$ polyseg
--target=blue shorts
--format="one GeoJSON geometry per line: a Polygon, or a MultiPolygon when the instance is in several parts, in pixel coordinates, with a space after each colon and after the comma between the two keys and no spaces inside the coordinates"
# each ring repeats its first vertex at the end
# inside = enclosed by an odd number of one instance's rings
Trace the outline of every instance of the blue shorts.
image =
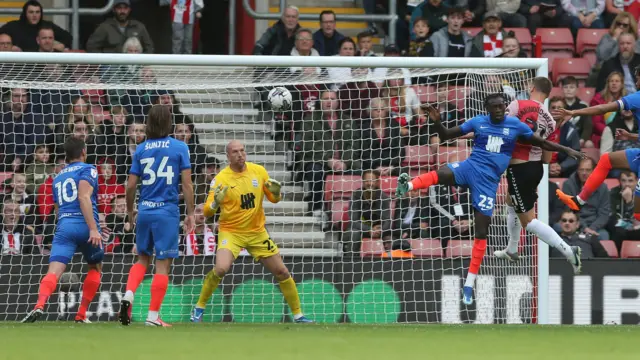
{"type": "Polygon", "coordinates": [[[487,216],[491,217],[494,209],[495,199],[498,189],[499,183],[499,179],[497,180],[485,173],[477,170],[482,167],[467,160],[460,162],[447,165],[453,172],[456,185],[468,188],[471,194],[472,206],[478,211],[487,216]]]}
{"type": "Polygon", "coordinates": [[[160,211],[148,211],[138,214],[136,226],[136,247],[139,254],[153,256],[155,248],[155,254],[157,259],[178,258],[179,234],[180,218],[178,213],[170,214],[166,211],[158,210],[160,211]]]}
{"type": "Polygon", "coordinates": [[[97,264],[102,262],[104,256],[104,252],[102,248],[92,246],[88,241],[90,231],[84,219],[69,219],[58,222],[52,245],[49,262],[58,262],[68,264],[75,253],[79,251],[83,254],[85,261],[89,264],[97,264]]]}
{"type": "MultiPolygon", "coordinates": [[[[640,178],[640,148],[633,148],[625,150],[625,154],[628,162],[630,170],[636,174],[640,178]]],[[[640,179],[636,186],[635,191],[635,196],[640,196],[640,179]]]]}

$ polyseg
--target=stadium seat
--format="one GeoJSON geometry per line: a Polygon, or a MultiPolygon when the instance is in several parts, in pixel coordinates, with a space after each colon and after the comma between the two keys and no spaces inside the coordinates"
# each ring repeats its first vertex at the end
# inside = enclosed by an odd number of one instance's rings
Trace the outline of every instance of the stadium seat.
{"type": "Polygon", "coordinates": [[[547,58],[548,60],[549,68],[549,72],[553,74],[554,70],[553,66],[555,62],[556,59],[566,58],[567,59],[573,58],[573,53],[574,52],[565,50],[566,51],[558,50],[548,50],[550,51],[543,50],[542,55],[543,58],[547,58]]]}
{"type": "Polygon", "coordinates": [[[620,184],[619,180],[614,178],[615,179],[605,179],[604,184],[607,185],[608,189],[610,190],[615,187],[619,186],[620,184]]]}
{"type": "Polygon", "coordinates": [[[563,97],[564,95],[562,88],[563,87],[553,87],[551,92],[549,96],[549,98],[556,97],[563,97]]]}
{"type": "Polygon", "coordinates": [[[623,258],[640,258],[640,241],[625,240],[622,244],[620,257],[623,258]]]}
{"type": "Polygon", "coordinates": [[[8,179],[12,178],[13,174],[12,172],[0,172],[0,184],[3,183],[8,179]]]}
{"type": "Polygon", "coordinates": [[[597,148],[582,148],[581,151],[586,154],[586,155],[592,159],[597,163],[599,161],[600,155],[600,150],[597,148]]]}
{"type": "Polygon", "coordinates": [[[330,175],[326,177],[325,186],[325,200],[330,201],[336,199],[350,199],[352,193],[361,187],[361,177],[353,175],[330,175]]]}
{"type": "Polygon", "coordinates": [[[503,28],[507,32],[513,32],[516,38],[520,44],[521,50],[527,52],[527,54],[531,55],[532,45],[532,38],[529,28],[503,28]]]}
{"type": "Polygon", "coordinates": [[[382,191],[386,193],[387,195],[394,194],[397,186],[397,177],[393,176],[382,176],[380,179],[380,184],[382,191]]]}
{"type": "Polygon", "coordinates": [[[472,90],[470,87],[460,86],[451,86],[449,89],[449,93],[448,100],[453,103],[454,103],[457,109],[464,109],[466,108],[465,104],[465,100],[470,97],[472,90]]]}
{"type": "Polygon", "coordinates": [[[607,29],[579,29],[576,40],[576,54],[581,57],[587,59],[592,67],[596,62],[596,57],[595,50],[602,37],[610,30],[607,29]]]}
{"type": "Polygon", "coordinates": [[[614,241],[610,240],[601,240],[600,243],[607,253],[609,257],[614,258],[618,258],[619,256],[618,250],[614,241]]]}
{"type": "Polygon", "coordinates": [[[450,240],[448,244],[447,251],[447,257],[471,257],[473,242],[470,240],[450,240]]]}
{"type": "Polygon", "coordinates": [[[360,251],[361,257],[387,257],[383,246],[382,241],[375,239],[364,238],[361,243],[361,247],[360,251]]]}
{"type": "Polygon", "coordinates": [[[426,146],[407,146],[405,150],[405,157],[403,162],[403,166],[408,166],[414,168],[424,168],[428,167],[430,163],[432,163],[435,155],[431,154],[430,147],[425,145],[426,146]]]}
{"type": "Polygon", "coordinates": [[[411,239],[409,241],[411,245],[413,254],[418,257],[443,257],[443,250],[439,239],[411,239]]]}
{"type": "Polygon", "coordinates": [[[573,36],[571,32],[568,28],[537,28],[536,35],[540,36],[542,44],[543,50],[561,50],[565,51],[570,50],[573,55],[574,49],[574,40],[573,36]]]}
{"type": "Polygon", "coordinates": [[[557,184],[560,190],[561,189],[563,184],[567,179],[568,178],[550,178],[549,180],[557,184]]]}
{"type": "Polygon", "coordinates": [[[579,87],[576,95],[583,101],[588,104],[589,104],[591,100],[595,95],[596,93],[595,88],[589,87],[579,87]]]}
{"type": "Polygon", "coordinates": [[[462,29],[464,31],[471,37],[475,37],[479,32],[483,30],[482,27],[471,27],[462,29]]]}
{"type": "Polygon", "coordinates": [[[348,212],[349,206],[349,201],[343,200],[336,200],[331,203],[331,217],[332,225],[334,229],[338,229],[342,231],[346,230],[349,220],[349,216],[348,212]]]}
{"type": "Polygon", "coordinates": [[[422,104],[427,103],[436,103],[437,101],[437,91],[435,87],[431,86],[416,86],[414,89],[420,100],[421,105],[422,104]]]}
{"type": "Polygon", "coordinates": [[[438,154],[435,154],[434,157],[433,162],[439,166],[442,166],[446,164],[462,161],[466,159],[469,155],[469,149],[465,146],[439,146],[438,150],[438,154]]]}
{"type": "Polygon", "coordinates": [[[553,69],[552,80],[554,84],[558,84],[559,80],[565,77],[569,76],[573,76],[579,81],[586,81],[589,76],[592,67],[590,63],[585,59],[581,58],[573,58],[569,59],[561,58],[557,58],[554,60],[553,69]]]}

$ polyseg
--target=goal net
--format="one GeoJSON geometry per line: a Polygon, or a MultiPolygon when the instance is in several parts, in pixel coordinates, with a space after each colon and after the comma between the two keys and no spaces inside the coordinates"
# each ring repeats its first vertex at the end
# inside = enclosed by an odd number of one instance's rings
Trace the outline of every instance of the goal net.
{"type": "MultiPolygon", "coordinates": [[[[468,266],[473,236],[473,213],[467,189],[442,186],[396,198],[397,176],[404,171],[414,176],[469,157],[472,139],[440,141],[423,108],[426,104],[437,108],[446,127],[453,127],[484,111],[483,100],[489,93],[504,92],[509,99],[526,99],[529,82],[537,75],[546,76],[546,61],[538,59],[486,59],[329,58],[271,57],[155,56],[80,54],[11,54],[0,67],[0,89],[2,93],[2,234],[0,268],[0,320],[19,320],[36,302],[39,281],[46,270],[55,227],[51,182],[65,164],[61,145],[68,136],[84,138],[88,146],[88,162],[96,165],[99,173],[98,202],[105,255],[101,288],[89,309],[90,321],[115,320],[130,266],[135,262],[135,225],[126,218],[124,192],[132,151],[144,140],[145,118],[152,103],[170,107],[174,117],[174,137],[189,144],[196,195],[196,232],[180,235],[180,256],[174,263],[169,288],[160,315],[167,322],[186,322],[197,299],[204,275],[214,267],[217,229],[216,219],[205,219],[201,212],[211,180],[227,163],[225,148],[230,140],[240,140],[245,146],[248,161],[263,165],[271,177],[283,183],[283,200],[276,204],[265,201],[266,226],[297,283],[304,313],[318,322],[393,323],[399,322],[458,323],[529,323],[539,321],[546,294],[546,253],[539,252],[537,239],[522,234],[519,264],[511,264],[495,259],[492,251],[506,247],[506,182],[502,182],[493,202],[494,210],[487,251],[476,285],[476,303],[468,307],[461,304],[461,288],[468,266]],[[266,94],[277,85],[290,90],[292,107],[282,112],[272,112],[266,94]]],[[[212,297],[204,321],[265,322],[291,321],[291,314],[271,274],[244,251],[212,297]]],[[[72,320],[79,305],[86,266],[79,253],[71,262],[46,310],[46,320],[72,320]]],[[[136,293],[134,321],[144,320],[150,298],[150,274],[136,293]]],[[[541,218],[546,219],[546,204],[540,204],[541,218]]],[[[543,185],[541,199],[548,199],[543,185]]]]}

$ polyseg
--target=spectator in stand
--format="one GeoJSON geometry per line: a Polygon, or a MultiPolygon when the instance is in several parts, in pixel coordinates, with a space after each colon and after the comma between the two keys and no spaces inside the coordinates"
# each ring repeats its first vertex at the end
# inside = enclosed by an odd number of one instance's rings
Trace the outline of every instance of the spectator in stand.
{"type": "Polygon", "coordinates": [[[132,157],[136,150],[137,145],[141,143],[145,140],[145,123],[140,119],[135,119],[132,123],[127,126],[127,141],[124,151],[116,157],[116,164],[119,183],[125,183],[129,169],[132,163],[132,157]]]}
{"type": "Polygon", "coordinates": [[[114,198],[125,195],[125,188],[123,184],[117,182],[117,177],[115,173],[115,166],[114,161],[110,158],[105,158],[98,162],[99,173],[98,182],[98,193],[97,197],[98,201],[98,211],[107,215],[112,212],[112,202],[114,198]]]}
{"type": "Polygon", "coordinates": [[[204,204],[206,200],[208,194],[208,190],[209,186],[212,182],[215,177],[221,169],[221,165],[219,160],[213,156],[207,156],[205,160],[204,170],[204,174],[197,174],[194,183],[194,193],[196,197],[196,204],[204,204]]]}
{"type": "Polygon", "coordinates": [[[429,222],[431,230],[431,237],[441,239],[441,244],[443,248],[447,247],[449,240],[469,239],[471,236],[471,226],[470,217],[472,212],[471,203],[468,196],[468,192],[460,192],[458,187],[439,185],[430,187],[428,196],[430,209],[429,222]]]}
{"type": "Polygon", "coordinates": [[[557,198],[556,192],[559,188],[557,183],[552,181],[548,181],[549,191],[548,189],[549,195],[548,193],[549,199],[549,218],[548,220],[550,224],[554,224],[558,223],[563,212],[565,211],[566,207],[558,197],[557,198]]]}
{"type": "Polygon", "coordinates": [[[372,45],[373,37],[372,33],[368,31],[364,31],[357,34],[358,47],[357,56],[376,56],[375,52],[372,50],[373,44],[372,45]]]}
{"type": "MultiPolygon", "coordinates": [[[[564,108],[571,110],[576,110],[588,107],[587,103],[583,101],[576,95],[578,87],[578,82],[575,77],[569,76],[562,79],[561,82],[566,107],[564,108]]],[[[577,131],[581,134],[580,139],[580,148],[593,148],[594,144],[591,140],[593,129],[593,124],[590,116],[580,117],[582,116],[577,116],[570,119],[570,122],[575,126],[577,131]]]]}
{"type": "Polygon", "coordinates": [[[486,8],[487,14],[496,14],[501,20],[501,25],[503,24],[507,27],[523,28],[527,27],[527,17],[519,13],[525,4],[521,4],[521,0],[510,0],[506,1],[500,0],[488,0],[486,3],[486,8]]]}
{"type": "Polygon", "coordinates": [[[0,52],[8,52],[15,51],[11,36],[8,34],[4,33],[0,33],[0,52]]]}
{"type": "MultiPolygon", "coordinates": [[[[96,139],[94,132],[93,127],[87,118],[83,118],[79,119],[75,119],[73,123],[66,130],[65,136],[70,136],[81,139],[85,142],[87,149],[87,158],[86,163],[91,164],[95,164],[97,160],[101,160],[104,156],[99,157],[97,153],[97,144],[95,143],[96,139]]],[[[57,156],[62,156],[62,154],[58,154],[57,156]]],[[[62,145],[57,147],[62,148],[62,145]]]]}
{"type": "MultiPolygon", "coordinates": [[[[55,144],[54,154],[58,156],[64,156],[64,151],[63,146],[66,136],[67,136],[73,133],[74,124],[78,121],[84,121],[90,128],[88,129],[92,132],[94,121],[90,106],[84,98],[79,96],[72,99],[67,111],[66,114],[68,114],[64,122],[61,122],[54,126],[55,144]]],[[[95,156],[95,152],[88,152],[88,156],[92,158],[95,156]]],[[[51,129],[53,124],[48,124],[51,129]]],[[[86,130],[81,126],[80,130],[86,130]]]]}
{"type": "MultiPolygon", "coordinates": [[[[100,67],[101,74],[101,82],[108,82],[117,83],[128,82],[132,83],[140,81],[140,74],[143,67],[142,65],[107,65],[100,67]]],[[[137,37],[129,37],[124,43],[122,47],[122,52],[128,54],[139,54],[143,53],[143,49],[142,44],[137,37]]],[[[121,96],[126,94],[126,90],[115,90],[109,89],[108,93],[110,97],[121,96]]],[[[117,101],[112,101],[112,103],[117,104],[121,103],[119,98],[117,101]]]]}
{"type": "Polygon", "coordinates": [[[419,190],[412,190],[407,193],[406,196],[399,200],[396,200],[395,205],[393,227],[393,238],[398,239],[426,239],[430,238],[430,210],[427,196],[422,196],[419,190]]]}
{"type": "Polygon", "coordinates": [[[604,16],[605,26],[609,27],[613,23],[615,22],[615,17],[622,12],[629,12],[636,21],[640,20],[640,2],[636,0],[605,0],[605,11],[604,16]]]}
{"type": "MultiPolygon", "coordinates": [[[[597,237],[598,236],[586,231],[580,231],[581,224],[579,215],[567,210],[562,213],[560,221],[560,225],[561,231],[558,233],[569,246],[578,246],[582,249],[581,259],[590,259],[598,257],[608,257],[607,253],[599,242],[597,237]]],[[[550,256],[555,258],[565,257],[555,248],[551,249],[550,256]]]]}
{"type": "MultiPolygon", "coordinates": [[[[606,126],[603,132],[600,145],[600,154],[640,147],[640,143],[636,140],[629,139],[625,136],[615,136],[619,133],[632,134],[638,134],[639,132],[638,120],[634,116],[632,111],[626,110],[622,110],[616,114],[613,121],[606,126]]],[[[617,170],[613,169],[611,170],[610,177],[612,172],[616,175],[617,170]]]]}
{"type": "Polygon", "coordinates": [[[484,15],[483,30],[478,33],[472,40],[472,48],[470,52],[470,57],[496,57],[502,54],[503,39],[509,34],[502,29],[502,21],[497,12],[488,12],[484,15]]]}
{"type": "Polygon", "coordinates": [[[193,175],[202,173],[207,155],[206,149],[200,145],[196,144],[191,141],[194,131],[194,125],[184,120],[184,116],[179,116],[176,120],[174,131],[174,138],[185,143],[188,146],[190,155],[190,161],[192,165],[192,173],[193,175]]]}
{"type": "Polygon", "coordinates": [[[298,8],[294,6],[288,6],[284,11],[281,19],[265,32],[256,43],[253,49],[253,55],[279,55],[284,56],[290,54],[295,45],[295,33],[300,27],[298,22],[299,14],[298,8]]]}
{"type": "Polygon", "coordinates": [[[36,198],[36,202],[38,218],[37,221],[44,229],[38,233],[46,235],[53,234],[53,229],[55,226],[55,216],[52,184],[54,178],[65,166],[65,161],[64,157],[58,157],[55,162],[55,166],[52,173],[47,178],[37,189],[36,198]]]}
{"type": "Polygon", "coordinates": [[[400,166],[404,157],[404,150],[400,123],[390,119],[388,111],[389,107],[388,103],[381,98],[372,98],[369,104],[369,119],[363,121],[361,131],[361,157],[363,164],[363,170],[376,170],[382,176],[398,175],[400,172],[400,166]]]}
{"type": "Polygon", "coordinates": [[[390,247],[389,245],[392,227],[391,210],[391,201],[388,195],[383,192],[380,188],[380,174],[374,170],[365,170],[362,174],[362,188],[355,191],[352,196],[349,206],[349,224],[348,229],[343,235],[344,253],[359,252],[361,247],[362,238],[382,239],[385,243],[385,247],[390,247]]]}
{"type": "Polygon", "coordinates": [[[19,20],[10,21],[3,26],[0,31],[9,35],[12,39],[14,51],[37,52],[39,47],[37,41],[39,30],[43,27],[47,27],[53,29],[54,33],[54,38],[58,40],[54,42],[54,48],[58,51],[62,52],[71,48],[72,38],[70,33],[51,22],[43,19],[44,15],[43,8],[39,2],[34,0],[29,0],[23,6],[23,10],[19,20]]]}
{"type": "Polygon", "coordinates": [[[611,189],[611,203],[612,207],[611,216],[609,222],[609,227],[612,231],[612,239],[620,250],[623,240],[640,240],[640,223],[634,219],[634,201],[635,199],[634,192],[638,179],[634,172],[627,170],[620,171],[619,179],[620,185],[611,189]]]}
{"type": "MultiPolygon", "coordinates": [[[[581,209],[579,215],[582,222],[584,233],[596,236],[601,240],[610,239],[609,234],[605,228],[609,220],[610,212],[610,194],[606,184],[601,184],[581,209]]],[[[592,158],[581,159],[578,166],[578,170],[563,183],[562,191],[566,194],[574,196],[578,195],[582,189],[587,178],[593,171],[596,164],[592,158]]]]}
{"type": "Polygon", "coordinates": [[[36,202],[35,195],[29,194],[26,190],[26,175],[23,173],[14,173],[11,182],[11,193],[6,194],[3,201],[10,201],[19,205],[20,215],[24,217],[24,224],[31,226],[36,222],[36,202]]]}
{"type": "MultiPolygon", "coordinates": [[[[332,90],[337,90],[342,87],[346,83],[353,79],[352,74],[353,69],[344,67],[337,68],[333,67],[334,68],[327,68],[328,76],[331,81],[335,83],[334,84],[332,90]]],[[[355,56],[356,46],[355,42],[349,37],[346,37],[340,41],[339,46],[339,54],[336,56],[355,56]]]]}
{"type": "Polygon", "coordinates": [[[482,20],[483,16],[486,11],[486,0],[458,0],[456,6],[466,9],[464,13],[464,22],[467,27],[482,27],[482,20]]]}
{"type": "Polygon", "coordinates": [[[426,19],[432,34],[447,26],[447,17],[449,10],[449,6],[442,0],[426,0],[414,8],[411,16],[411,20],[409,26],[411,30],[411,40],[416,40],[416,33],[413,31],[414,29],[416,19],[421,18],[426,19]]]}
{"type": "MultiPolygon", "coordinates": [[[[383,67],[379,67],[372,70],[372,75],[377,79],[375,82],[378,86],[382,86],[384,79],[388,77],[390,71],[398,71],[398,69],[391,70],[388,68],[383,67]]],[[[384,57],[401,57],[401,51],[399,47],[394,44],[390,44],[385,46],[384,53],[384,57]]],[[[412,75],[410,70],[406,68],[399,68],[399,72],[401,70],[405,80],[405,84],[410,85],[412,84],[412,75]]]]}
{"type": "Polygon", "coordinates": [[[600,29],[604,28],[604,22],[601,16],[603,13],[605,5],[605,0],[562,0],[562,6],[569,18],[574,38],[580,28],[587,28],[600,29]]]}
{"type": "Polygon", "coordinates": [[[126,211],[126,200],[124,195],[118,195],[113,198],[110,204],[113,211],[106,216],[105,220],[106,226],[109,230],[109,237],[104,245],[105,253],[117,253],[132,254],[135,241],[134,238],[135,235],[134,226],[128,218],[126,211]]]}
{"type": "MultiPolygon", "coordinates": [[[[302,28],[296,32],[295,39],[295,46],[291,51],[290,56],[320,56],[317,50],[313,46],[313,34],[310,29],[302,28]]],[[[290,72],[295,75],[300,75],[307,81],[309,77],[316,76],[320,76],[322,71],[321,67],[291,67],[290,72]]]]}
{"type": "Polygon", "coordinates": [[[320,29],[313,34],[313,48],[315,48],[321,56],[332,56],[339,53],[339,45],[341,41],[345,36],[336,30],[336,14],[331,10],[323,10],[320,14],[319,18],[320,24],[320,29]]]}
{"type": "Polygon", "coordinates": [[[404,85],[404,80],[399,72],[390,75],[398,76],[398,78],[388,78],[384,83],[382,90],[382,96],[389,104],[389,114],[392,119],[400,124],[402,137],[409,136],[409,126],[413,125],[419,113],[421,104],[418,96],[412,87],[404,85]]]}
{"type": "Polygon", "coordinates": [[[122,105],[116,105],[111,107],[110,115],[111,115],[110,119],[105,120],[101,125],[101,129],[99,137],[101,138],[99,147],[96,153],[110,157],[116,156],[123,153],[123,151],[126,147],[126,142],[127,138],[126,129],[127,124],[132,120],[129,116],[127,111],[122,105]]]}
{"type": "Polygon", "coordinates": [[[33,114],[28,90],[21,88],[15,88],[10,91],[11,97],[9,103],[1,117],[0,124],[2,128],[0,135],[0,140],[3,151],[0,152],[4,154],[5,165],[19,166],[20,164],[24,164],[26,157],[32,155],[37,144],[47,143],[51,134],[50,129],[44,125],[43,117],[39,114],[33,114]]]}
{"type": "Polygon", "coordinates": [[[131,9],[130,6],[130,0],[116,0],[113,7],[114,16],[101,23],[96,30],[92,33],[87,41],[86,48],[88,52],[97,53],[119,53],[123,52],[123,46],[127,39],[133,37],[137,37],[142,44],[145,53],[154,53],[154,48],[152,40],[146,28],[142,22],[130,18],[131,9]]]}
{"type": "Polygon", "coordinates": [[[376,98],[380,96],[381,92],[376,84],[367,80],[367,74],[369,73],[369,69],[365,68],[351,68],[352,79],[358,79],[344,85],[338,92],[338,98],[341,104],[341,110],[352,119],[357,120],[363,119],[366,115],[368,109],[369,103],[372,98],[376,98]]]}
{"type": "Polygon", "coordinates": [[[26,185],[27,183],[26,191],[31,194],[34,194],[40,186],[53,171],[53,167],[50,161],[50,153],[46,144],[38,144],[35,148],[33,159],[33,163],[27,166],[25,171],[26,177],[26,185]]]}
{"type": "Polygon", "coordinates": [[[640,45],[637,40],[638,34],[638,26],[636,21],[630,13],[622,12],[616,16],[607,33],[601,37],[596,48],[597,63],[602,64],[606,61],[616,57],[620,51],[620,46],[618,43],[619,37],[624,33],[631,33],[634,37],[634,49],[636,53],[640,53],[640,45]]]}
{"type": "MultiPolygon", "coordinates": [[[[521,50],[520,44],[516,37],[511,35],[508,35],[504,37],[502,44],[502,52],[500,57],[509,58],[526,58],[527,54],[521,50]]],[[[518,75],[514,75],[520,78],[522,78],[518,75]]],[[[517,79],[515,82],[519,82],[517,79]]]]}
{"type": "Polygon", "coordinates": [[[428,24],[426,19],[422,18],[416,18],[414,22],[414,26],[413,30],[416,35],[415,40],[411,40],[409,46],[409,50],[406,56],[415,57],[434,57],[434,50],[432,42],[428,38],[429,29],[428,24]]]}
{"type": "MultiPolygon", "coordinates": [[[[37,36],[36,41],[38,45],[38,52],[62,52],[55,47],[54,31],[51,27],[47,26],[42,26],[38,32],[37,36]]],[[[69,51],[66,48],[62,51],[69,51]]]]}
{"type": "Polygon", "coordinates": [[[2,240],[0,243],[0,255],[9,255],[36,254],[40,253],[34,239],[33,227],[25,226],[21,216],[19,204],[8,200],[4,200],[2,208],[2,240]]]}
{"type": "Polygon", "coordinates": [[[162,0],[161,5],[170,5],[170,16],[172,20],[172,48],[173,54],[191,54],[193,51],[193,42],[194,24],[196,20],[202,18],[202,11],[204,4],[202,0],[162,0]]]}
{"type": "MultiPolygon", "coordinates": [[[[594,96],[590,103],[590,106],[594,106],[616,101],[627,95],[627,91],[623,85],[623,77],[622,72],[612,71],[607,78],[606,84],[602,90],[594,96]]],[[[604,115],[596,115],[592,116],[593,130],[592,137],[592,141],[595,147],[599,147],[602,134],[607,125],[612,122],[615,117],[617,112],[611,112],[604,115]]]]}
{"type": "Polygon", "coordinates": [[[563,26],[565,16],[561,0],[521,0],[520,13],[524,15],[527,19],[529,29],[532,35],[534,35],[539,27],[548,28],[558,28],[563,26]]]}
{"type": "Polygon", "coordinates": [[[195,224],[195,229],[189,234],[182,234],[182,238],[179,247],[180,254],[184,256],[196,256],[198,255],[211,256],[215,255],[216,247],[216,236],[215,229],[206,224],[206,219],[203,214],[203,210],[204,204],[198,204],[194,210],[195,224]]]}
{"type": "MultiPolygon", "coordinates": [[[[560,116],[554,115],[554,119],[556,122],[556,129],[559,129],[559,134],[557,130],[554,134],[556,134],[558,138],[553,140],[564,146],[566,146],[576,150],[580,150],[580,137],[578,131],[571,121],[560,116]]],[[[578,161],[570,157],[563,153],[554,153],[549,166],[549,177],[567,177],[574,173],[578,166],[578,161]]],[[[549,108],[552,112],[561,108],[565,108],[566,104],[563,98],[559,97],[552,97],[549,101],[549,108]]],[[[550,135],[551,137],[555,135],[550,135]]]]}
{"type": "Polygon", "coordinates": [[[430,37],[430,41],[433,43],[434,57],[466,57],[470,56],[472,48],[472,38],[468,35],[466,31],[462,31],[462,27],[466,10],[459,8],[454,8],[449,11],[447,27],[437,31],[430,37]]]}

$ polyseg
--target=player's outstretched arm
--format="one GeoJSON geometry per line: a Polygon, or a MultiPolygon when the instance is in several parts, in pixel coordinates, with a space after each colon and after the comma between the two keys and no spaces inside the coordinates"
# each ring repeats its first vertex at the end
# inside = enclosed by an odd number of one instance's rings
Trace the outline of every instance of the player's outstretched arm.
{"type": "Polygon", "coordinates": [[[102,238],[94,218],[92,199],[91,198],[94,188],[87,180],[80,180],[78,186],[78,199],[84,219],[90,231],[90,236],[88,240],[94,247],[102,247],[102,238]]]}
{"type": "Polygon", "coordinates": [[[582,153],[581,152],[565,146],[545,140],[539,136],[534,134],[531,138],[527,139],[523,138],[520,138],[520,141],[534,145],[548,151],[561,152],[565,153],[569,156],[577,160],[582,160],[580,159],[586,158],[586,154],[582,153]]]}
{"type": "Polygon", "coordinates": [[[184,230],[185,234],[189,234],[193,231],[195,226],[194,211],[195,207],[194,200],[194,193],[193,186],[191,178],[191,169],[189,168],[181,171],[181,180],[183,196],[186,204],[187,217],[185,218],[184,225],[184,230]]]}
{"type": "Polygon", "coordinates": [[[607,103],[581,109],[573,110],[569,110],[562,108],[557,110],[553,110],[552,113],[554,116],[558,115],[564,117],[569,116],[573,117],[578,116],[586,116],[601,115],[619,110],[619,106],[617,101],[607,103]]]}
{"type": "Polygon", "coordinates": [[[135,223],[135,213],[134,215],[135,206],[134,204],[137,187],[138,179],[138,175],[129,174],[127,181],[125,196],[126,201],[127,213],[129,218],[129,222],[135,223]]]}
{"type": "Polygon", "coordinates": [[[444,141],[460,137],[465,134],[459,126],[454,127],[450,129],[443,126],[441,122],[441,116],[439,111],[430,105],[424,105],[423,109],[426,110],[427,113],[434,126],[435,129],[438,134],[441,141],[444,141]]]}

